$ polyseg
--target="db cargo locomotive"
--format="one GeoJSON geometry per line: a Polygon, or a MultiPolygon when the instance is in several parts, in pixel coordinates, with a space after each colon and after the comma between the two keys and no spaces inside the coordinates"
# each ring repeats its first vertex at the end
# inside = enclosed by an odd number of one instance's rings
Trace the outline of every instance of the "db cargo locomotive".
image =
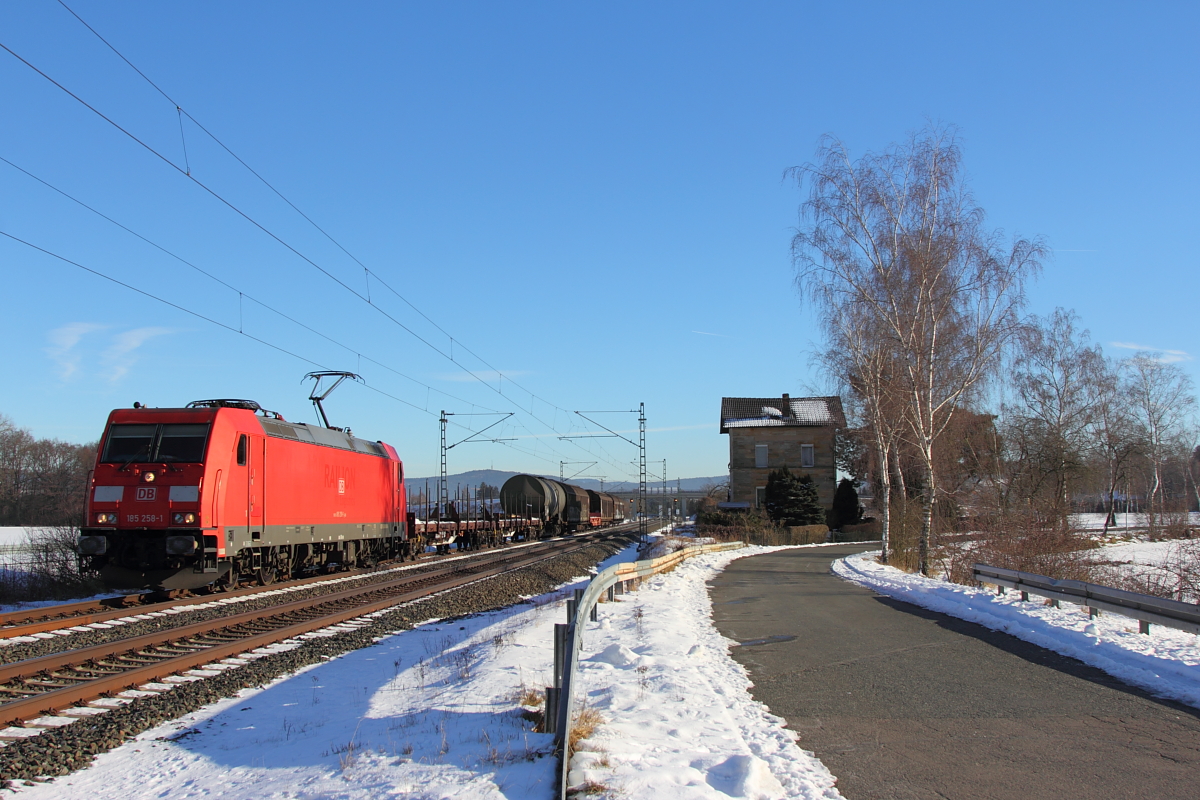
{"type": "MultiPolygon", "coordinates": [[[[219,591],[252,580],[264,585],[285,577],[371,565],[386,559],[415,558],[432,545],[439,552],[495,546],[513,538],[542,537],[621,522],[623,505],[616,497],[525,474],[507,481],[501,493],[503,514],[469,507],[464,514],[452,503],[419,521],[407,509],[402,463],[391,445],[357,438],[349,431],[329,426],[320,402],[325,396],[315,386],[311,398],[326,427],[291,422],[249,400],[198,400],[183,408],[123,408],[110,413],[89,483],[86,517],[78,544],[82,568],[97,572],[109,587],[187,590],[211,585],[219,591]]],[[[309,378],[354,376],[350,373],[312,373],[309,378]]]]}
{"type": "Polygon", "coordinates": [[[501,506],[507,516],[537,518],[549,532],[569,532],[592,527],[601,527],[622,522],[624,518],[624,502],[612,495],[585,489],[548,478],[522,474],[508,479],[500,490],[501,506]]]}
{"type": "Polygon", "coordinates": [[[262,584],[301,572],[370,564],[386,558],[414,556],[423,550],[423,542],[409,534],[402,464],[391,445],[357,438],[347,430],[288,422],[251,400],[209,400],[190,403],[186,408],[139,408],[116,410],[109,415],[90,482],[85,525],[81,529],[79,551],[85,568],[96,569],[108,586],[170,590],[191,589],[211,584],[228,589],[251,577],[262,584]]]}

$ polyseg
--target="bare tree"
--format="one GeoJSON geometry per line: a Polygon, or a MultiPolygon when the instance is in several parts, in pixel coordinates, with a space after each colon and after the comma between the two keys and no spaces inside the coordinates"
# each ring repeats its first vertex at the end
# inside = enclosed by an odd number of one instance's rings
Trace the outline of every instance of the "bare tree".
{"type": "Polygon", "coordinates": [[[1152,533],[1156,524],[1155,511],[1159,516],[1157,522],[1161,524],[1164,510],[1163,497],[1163,469],[1174,440],[1180,437],[1196,405],[1190,378],[1175,365],[1163,362],[1157,353],[1140,353],[1124,362],[1126,381],[1137,427],[1144,443],[1144,452],[1148,459],[1151,479],[1147,494],[1149,527],[1152,533]]]}
{"type": "Polygon", "coordinates": [[[26,430],[15,427],[6,417],[0,416],[0,525],[55,526],[76,525],[81,521],[84,508],[87,475],[95,459],[96,444],[80,445],[49,439],[37,439],[26,430]]]}
{"type": "Polygon", "coordinates": [[[829,286],[813,286],[811,291],[823,293],[821,301],[825,311],[824,321],[828,347],[818,358],[825,370],[848,392],[850,401],[846,407],[855,423],[865,431],[865,438],[874,456],[881,531],[881,561],[888,564],[891,547],[890,526],[892,493],[892,461],[899,430],[896,417],[894,358],[887,336],[869,328],[878,322],[872,315],[861,314],[841,303],[836,295],[830,297],[829,286]]]}
{"type": "Polygon", "coordinates": [[[1018,239],[1006,245],[999,233],[984,230],[984,213],[974,202],[961,171],[961,151],[953,129],[926,127],[901,144],[853,162],[842,142],[826,137],[819,146],[817,161],[791,171],[801,183],[809,183],[809,195],[802,207],[803,225],[792,240],[798,286],[809,296],[827,321],[840,315],[866,315],[872,323],[854,328],[865,335],[882,337],[878,350],[888,354],[904,393],[902,425],[907,443],[918,455],[922,468],[922,521],[918,549],[918,568],[927,575],[929,542],[938,490],[934,450],[956,410],[971,400],[1018,329],[1025,279],[1038,268],[1044,249],[1040,242],[1018,239]]]}
{"type": "MultiPolygon", "coordinates": [[[[1187,476],[1190,482],[1194,499],[1198,510],[1200,510],[1200,444],[1195,444],[1192,449],[1190,457],[1187,463],[1187,476]]],[[[1193,428],[1188,438],[1193,442],[1200,440],[1200,430],[1193,428]]]]}
{"type": "Polygon", "coordinates": [[[1077,315],[1060,308],[1043,320],[1037,319],[1025,328],[1018,339],[1012,379],[1016,397],[1016,405],[1005,409],[1007,435],[1018,468],[1013,478],[1026,498],[1044,500],[1044,506],[1059,526],[1065,528],[1069,519],[1071,486],[1085,474],[1089,453],[1097,443],[1095,426],[1100,410],[1105,379],[1105,362],[1100,346],[1090,344],[1089,332],[1077,330],[1077,315]]]}
{"type": "Polygon", "coordinates": [[[1131,408],[1120,381],[1121,367],[1106,359],[1098,375],[1097,386],[1098,395],[1095,407],[1092,426],[1096,455],[1102,464],[1105,481],[1104,499],[1106,506],[1105,533],[1116,524],[1116,500],[1118,488],[1125,479],[1128,465],[1139,454],[1139,443],[1137,438],[1131,408]]]}

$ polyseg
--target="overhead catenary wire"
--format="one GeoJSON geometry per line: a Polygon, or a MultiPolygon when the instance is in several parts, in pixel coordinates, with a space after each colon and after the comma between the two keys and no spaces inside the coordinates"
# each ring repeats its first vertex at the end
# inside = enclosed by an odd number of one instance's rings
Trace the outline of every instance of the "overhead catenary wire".
{"type": "MultiPolygon", "coordinates": [[[[498,387],[492,385],[448,353],[409,327],[290,244],[226,198],[190,173],[190,167],[183,168],[99,110],[0,41],[0,47],[19,61],[183,176],[187,178],[215,199],[360,300],[366,303],[390,321],[440,355],[464,370],[471,377],[512,402],[512,398],[504,394],[502,384],[498,387]]],[[[452,346],[456,343],[502,378],[503,374],[451,335],[355,257],[233,152],[177,104],[177,108],[284,201],[351,258],[361,265],[365,271],[449,338],[452,346]]],[[[554,433],[561,433],[557,428],[537,415],[534,410],[534,402],[539,401],[559,411],[566,410],[527,389],[509,376],[509,382],[530,396],[530,408],[527,413],[521,405],[515,406],[554,433]]],[[[85,26],[170,102],[175,103],[167,94],[94,30],[84,22],[85,26]]],[[[598,455],[572,440],[571,444],[590,455],[598,455]]],[[[607,463],[620,469],[620,465],[609,458],[598,456],[607,463]]],[[[63,3],[64,7],[78,19],[83,20],[63,3]]],[[[597,445],[603,453],[604,447],[597,445]]]]}
{"type": "Polygon", "coordinates": [[[248,300],[265,309],[362,359],[431,391],[435,391],[453,400],[494,412],[486,406],[464,399],[414,378],[347,345],[234,286],[225,280],[150,239],[47,181],[0,155],[0,160],[33,180],[91,212],[138,239],[238,295],[239,301],[239,333],[241,326],[241,299],[248,300]]]}
{"type": "MultiPolygon", "coordinates": [[[[89,273],[97,277],[198,319],[250,340],[322,370],[331,369],[326,365],[255,335],[247,333],[228,324],[145,290],[47,249],[0,229],[0,235],[20,244],[89,273]]],[[[432,416],[437,416],[422,407],[370,384],[363,382],[364,388],[408,406],[419,412],[432,416]]],[[[518,451],[552,464],[551,460],[530,450],[502,443],[518,451]]],[[[471,428],[457,423],[452,424],[469,432],[474,432],[471,428]]]]}
{"type": "MultiPolygon", "coordinates": [[[[177,113],[184,115],[214,142],[315,229],[364,270],[368,277],[366,298],[359,297],[372,305],[369,286],[369,277],[374,276],[379,283],[449,339],[451,348],[449,355],[438,349],[433,349],[465,370],[474,378],[503,396],[504,373],[496,368],[455,337],[377,274],[372,271],[357,257],[280,191],[269,181],[187,111],[181,105],[84,19],[62,0],[57,0],[61,6],[164,98],[176,108],[177,113]],[[454,358],[453,349],[455,343],[485,366],[497,376],[497,387],[493,387],[454,358]]],[[[545,422],[533,413],[533,401],[539,400],[559,411],[567,410],[539,396],[509,376],[509,383],[530,396],[530,415],[552,431],[558,432],[554,425],[545,422]]],[[[190,165],[186,165],[186,142],[184,142],[185,174],[191,178],[190,165]]],[[[410,330],[419,339],[425,341],[410,330]]]]}

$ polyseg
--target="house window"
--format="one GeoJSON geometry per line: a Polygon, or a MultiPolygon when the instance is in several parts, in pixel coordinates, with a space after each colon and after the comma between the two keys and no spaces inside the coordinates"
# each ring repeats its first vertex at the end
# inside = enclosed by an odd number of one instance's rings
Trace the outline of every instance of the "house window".
{"type": "Polygon", "coordinates": [[[755,494],[755,508],[762,508],[765,501],[765,487],[756,487],[755,494]]]}
{"type": "Polygon", "coordinates": [[[801,467],[806,468],[811,468],[815,467],[814,445],[810,444],[801,444],[801,467]]]}
{"type": "Polygon", "coordinates": [[[768,445],[764,444],[757,444],[755,447],[755,468],[767,468],[768,464],[768,445]]]}

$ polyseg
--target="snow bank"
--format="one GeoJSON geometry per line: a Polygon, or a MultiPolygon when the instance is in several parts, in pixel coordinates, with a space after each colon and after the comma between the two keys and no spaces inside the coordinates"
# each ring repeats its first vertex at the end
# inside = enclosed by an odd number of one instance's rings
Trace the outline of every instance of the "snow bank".
{"type": "Polygon", "coordinates": [[[878,563],[878,550],[835,561],[833,573],[890,597],[969,621],[1077,659],[1157,695],[1200,708],[1200,640],[1196,635],[1155,625],[1150,635],[1138,634],[1138,621],[1107,612],[1091,621],[1080,606],[1064,603],[1061,608],[1053,608],[1032,594],[1029,602],[1022,602],[1015,591],[1000,596],[986,589],[963,586],[907,573],[878,563]]]}
{"type": "Polygon", "coordinates": [[[668,573],[646,580],[638,591],[599,606],[600,622],[587,626],[577,679],[577,703],[604,718],[591,737],[580,742],[567,777],[571,786],[607,787],[611,796],[663,800],[678,798],[839,798],[833,775],[811,754],[801,749],[783,721],[750,696],[747,672],[729,656],[730,642],[713,627],[706,583],[733,559],[782,549],[754,547],[692,558],[668,573]]]}

